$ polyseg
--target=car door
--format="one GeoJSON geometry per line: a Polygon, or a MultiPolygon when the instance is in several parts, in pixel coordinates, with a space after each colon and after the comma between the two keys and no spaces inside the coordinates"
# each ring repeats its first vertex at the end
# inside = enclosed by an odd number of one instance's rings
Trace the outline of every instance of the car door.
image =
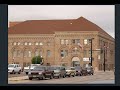
{"type": "Polygon", "coordinates": [[[61,67],[61,72],[63,77],[64,76],[66,72],[64,67],[61,67]]]}
{"type": "Polygon", "coordinates": [[[14,71],[17,72],[18,72],[17,69],[17,65],[14,66],[14,71]]]}

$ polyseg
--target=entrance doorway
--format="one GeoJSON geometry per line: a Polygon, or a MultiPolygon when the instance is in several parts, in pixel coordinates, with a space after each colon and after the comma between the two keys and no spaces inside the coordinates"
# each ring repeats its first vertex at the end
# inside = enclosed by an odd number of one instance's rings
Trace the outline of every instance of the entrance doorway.
{"type": "Polygon", "coordinates": [[[73,67],[78,66],[80,66],[80,59],[77,57],[73,57],[72,60],[72,65],[73,67]]]}

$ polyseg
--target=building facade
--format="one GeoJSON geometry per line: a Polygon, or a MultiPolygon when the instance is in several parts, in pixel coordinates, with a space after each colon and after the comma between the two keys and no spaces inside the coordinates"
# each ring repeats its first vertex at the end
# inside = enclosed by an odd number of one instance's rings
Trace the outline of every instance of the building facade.
{"type": "Polygon", "coordinates": [[[22,65],[23,67],[28,65],[31,64],[31,60],[34,56],[38,56],[39,54],[42,58],[43,56],[44,65],[48,64],[53,65],[57,65],[74,66],[79,65],[83,67],[91,63],[91,46],[92,44],[92,65],[95,70],[103,70],[104,66],[104,62],[105,64],[105,69],[108,70],[113,70],[113,69],[115,65],[115,40],[107,33],[98,26],[95,24],[82,17],[81,17],[77,19],[65,20],[30,20],[18,23],[12,25],[12,21],[9,28],[8,33],[8,63],[18,63],[22,65]],[[91,39],[92,39],[92,43],[91,44],[91,39]]]}

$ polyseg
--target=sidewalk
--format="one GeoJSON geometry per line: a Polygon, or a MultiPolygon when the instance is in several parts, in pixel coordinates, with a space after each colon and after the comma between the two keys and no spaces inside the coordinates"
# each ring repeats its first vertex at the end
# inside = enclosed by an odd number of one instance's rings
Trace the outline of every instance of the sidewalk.
{"type": "Polygon", "coordinates": [[[23,76],[19,77],[14,77],[8,78],[8,81],[17,81],[24,80],[28,80],[28,76],[23,76]]]}

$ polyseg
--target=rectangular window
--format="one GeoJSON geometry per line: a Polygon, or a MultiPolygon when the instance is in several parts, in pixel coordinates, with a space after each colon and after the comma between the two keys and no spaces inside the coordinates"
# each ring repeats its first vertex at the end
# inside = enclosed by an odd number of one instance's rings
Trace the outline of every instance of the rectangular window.
{"type": "Polygon", "coordinates": [[[18,51],[17,49],[17,57],[20,57],[20,53],[21,54],[19,49],[18,51]]]}
{"type": "Polygon", "coordinates": [[[65,56],[68,56],[68,50],[65,50],[65,56]]]}
{"type": "Polygon", "coordinates": [[[87,57],[87,50],[84,50],[84,57],[87,57]]]}
{"type": "Polygon", "coordinates": [[[50,50],[47,50],[47,57],[50,57],[51,53],[50,50]]]}
{"type": "Polygon", "coordinates": [[[40,56],[42,56],[42,50],[40,50],[40,56]]]}
{"type": "Polygon", "coordinates": [[[38,56],[39,55],[39,51],[36,51],[35,54],[35,56],[38,56]]]}
{"type": "Polygon", "coordinates": [[[28,57],[27,56],[28,51],[25,51],[24,53],[24,57],[28,57]]]}
{"type": "Polygon", "coordinates": [[[84,43],[85,45],[88,44],[88,40],[86,39],[84,39],[84,43]]]}
{"type": "Polygon", "coordinates": [[[61,43],[62,44],[64,44],[64,40],[62,38],[61,43]]]}
{"type": "Polygon", "coordinates": [[[28,51],[29,54],[28,57],[31,57],[31,51],[28,51]]]}
{"type": "Polygon", "coordinates": [[[66,41],[65,39],[65,44],[68,45],[69,44],[67,39],[66,41]]]}
{"type": "Polygon", "coordinates": [[[75,42],[77,46],[80,42],[80,39],[76,39],[75,42]]]}
{"type": "Polygon", "coordinates": [[[17,52],[16,49],[13,53],[13,57],[17,57],[17,52]]]}
{"type": "Polygon", "coordinates": [[[62,49],[61,52],[61,57],[64,57],[64,53],[62,49]]]}
{"type": "Polygon", "coordinates": [[[27,42],[25,42],[25,45],[27,45],[27,42]]]}
{"type": "Polygon", "coordinates": [[[72,43],[75,44],[75,39],[74,40],[73,38],[72,43]]]}

